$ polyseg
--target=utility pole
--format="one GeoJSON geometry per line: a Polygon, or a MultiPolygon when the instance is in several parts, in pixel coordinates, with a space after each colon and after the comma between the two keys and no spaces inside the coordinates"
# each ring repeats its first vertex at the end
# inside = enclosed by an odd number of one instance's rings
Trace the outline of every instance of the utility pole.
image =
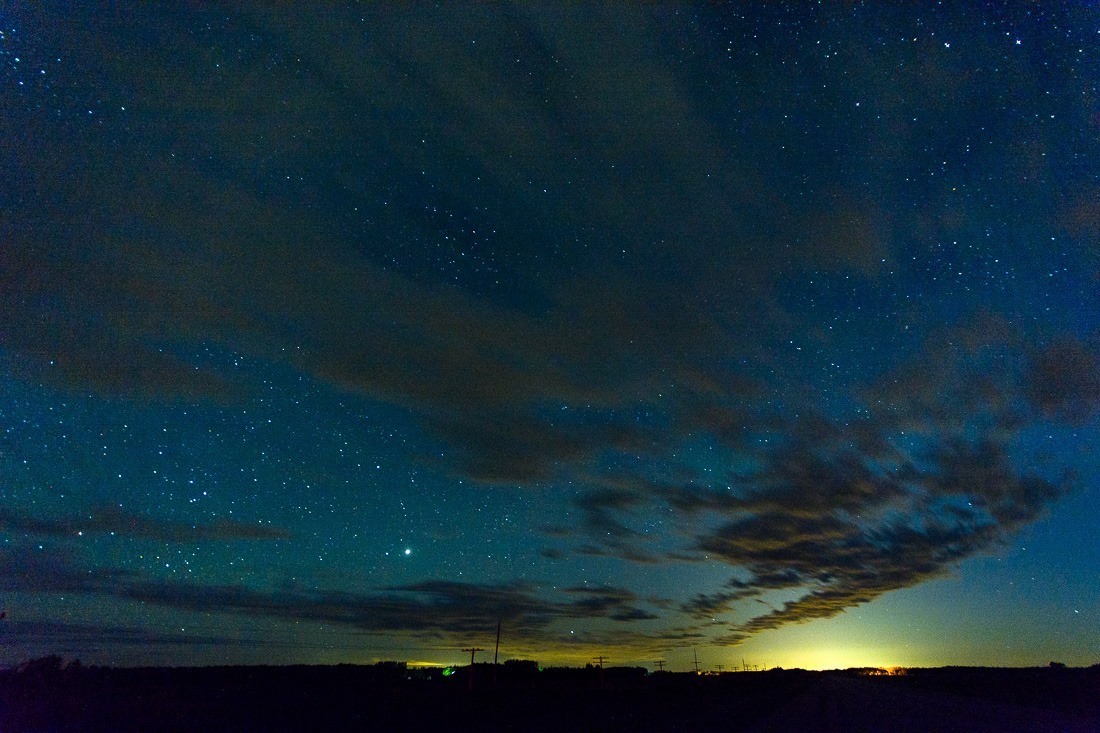
{"type": "Polygon", "coordinates": [[[699,675],[700,671],[697,653],[697,649],[693,648],[694,658],[694,666],[696,675],[699,675]]]}
{"type": "Polygon", "coordinates": [[[720,664],[719,663],[716,667],[719,674],[721,674],[722,673],[724,669],[724,665],[720,664]]]}
{"type": "Polygon", "coordinates": [[[604,678],[604,663],[607,658],[601,655],[594,658],[598,665],[599,671],[600,689],[604,689],[605,685],[604,678]]]}
{"type": "Polygon", "coordinates": [[[498,622],[494,652],[493,671],[493,682],[495,688],[497,682],[498,666],[497,668],[500,639],[501,628],[502,620],[498,618],[498,622]]]}
{"type": "Polygon", "coordinates": [[[748,668],[744,658],[742,660],[742,667],[743,671],[748,671],[748,668]]]}
{"type": "Polygon", "coordinates": [[[657,660],[653,663],[658,667],[658,671],[664,671],[664,665],[666,664],[666,660],[660,659],[662,660],[657,660]]]}
{"type": "Polygon", "coordinates": [[[475,654],[483,650],[482,648],[473,647],[461,649],[464,652],[470,652],[471,656],[471,660],[468,679],[467,682],[467,690],[471,692],[473,688],[474,660],[475,654]]]}

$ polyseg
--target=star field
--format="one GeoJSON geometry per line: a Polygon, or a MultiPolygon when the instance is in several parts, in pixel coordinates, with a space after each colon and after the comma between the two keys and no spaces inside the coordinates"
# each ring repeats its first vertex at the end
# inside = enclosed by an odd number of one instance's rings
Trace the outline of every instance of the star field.
{"type": "Polygon", "coordinates": [[[623,663],[753,657],[784,666],[1094,663],[1100,632],[1097,432],[1100,402],[1100,60],[1100,13],[1084,4],[1009,4],[1000,8],[767,5],[646,8],[368,6],[169,8],[125,3],[106,11],[48,3],[0,9],[0,597],[0,657],[6,664],[49,653],[114,664],[357,662],[396,658],[448,663],[504,626],[507,656],[576,663],[604,653],[623,663]]]}

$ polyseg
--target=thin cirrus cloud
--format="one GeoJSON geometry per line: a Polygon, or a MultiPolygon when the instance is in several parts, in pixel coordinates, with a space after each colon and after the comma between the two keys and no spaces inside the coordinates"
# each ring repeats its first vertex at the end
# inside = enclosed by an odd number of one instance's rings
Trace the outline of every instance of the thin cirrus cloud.
{"type": "Polygon", "coordinates": [[[118,645],[140,647],[152,645],[187,646],[195,645],[223,647],[258,646],[260,641],[245,638],[180,632],[167,632],[132,626],[81,624],[38,619],[10,620],[5,630],[6,641],[33,647],[41,645],[55,652],[85,652],[90,648],[118,645]]]}
{"type": "MultiPolygon", "coordinates": [[[[546,559],[607,555],[641,564],[716,557],[735,574],[727,586],[682,603],[689,619],[710,618],[770,590],[800,591],[799,599],[727,630],[730,643],[777,626],[824,617],[946,572],[1037,518],[1074,483],[1060,468],[1028,470],[1027,425],[1089,421],[1100,400],[1097,338],[1029,331],[964,302],[953,315],[966,326],[933,334],[936,316],[867,307],[852,324],[862,366],[838,384],[811,381],[788,342],[834,346],[821,318],[783,298],[804,277],[850,276],[875,294],[903,248],[941,239],[979,216],[965,204],[900,200],[917,148],[937,149],[1000,93],[932,59],[902,64],[888,50],[847,62],[855,84],[895,122],[866,130],[867,149],[839,152],[776,123],[784,112],[807,114],[802,85],[833,80],[834,71],[808,69],[796,80],[780,54],[762,61],[745,85],[700,94],[667,39],[690,31],[660,11],[629,8],[592,15],[573,9],[454,7],[425,18],[412,9],[369,8],[371,34],[333,45],[349,18],[334,10],[294,9],[302,34],[281,39],[285,18],[245,9],[234,19],[292,46],[306,72],[246,54],[215,76],[188,32],[171,54],[155,43],[133,49],[139,78],[100,58],[92,71],[133,97],[125,146],[92,130],[71,139],[36,139],[13,129],[3,163],[32,203],[1,215],[0,357],[13,373],[32,380],[141,398],[243,399],[253,386],[194,358],[209,346],[294,368],[347,392],[399,406],[447,448],[452,473],[484,483],[514,486],[572,481],[579,521],[558,533],[546,559]],[[444,276],[389,262],[395,246],[424,241],[436,223],[422,211],[427,192],[467,210],[488,210],[481,222],[536,265],[500,264],[508,293],[460,286],[444,276]],[[726,462],[706,475],[684,457],[699,440],[714,444],[726,462]],[[638,528],[638,518],[657,509],[670,518],[671,538],[657,544],[638,528]],[[501,62],[515,37],[534,50],[526,75],[501,62]],[[904,321],[930,340],[914,350],[883,338],[904,321]],[[743,100],[737,111],[713,108],[724,97],[743,100]],[[785,156],[759,156],[758,144],[785,156]]],[[[364,596],[153,584],[125,576],[119,595],[189,609],[188,593],[225,612],[338,621],[370,630],[467,630],[502,612],[534,633],[572,612],[625,621],[650,618],[633,600],[598,595],[548,602],[524,586],[413,585],[364,596]]],[[[7,514],[0,517],[5,529],[60,537],[85,528],[169,541],[286,538],[280,529],[234,523],[192,525],[101,511],[79,521],[7,514]]],[[[1022,170],[1017,133],[991,124],[982,162],[999,171],[1022,170]]],[[[823,140],[850,133],[838,91],[811,120],[823,140]]],[[[1062,224],[1087,235],[1095,231],[1094,208],[1078,202],[1062,224]]],[[[1011,60],[1004,75],[1026,96],[1038,80],[1022,61],[1011,60]]],[[[108,592],[60,566],[44,585],[108,592]]],[[[137,26],[173,21],[134,11],[137,26]]],[[[993,204],[1007,222],[1024,215],[1014,207],[993,204]]],[[[975,44],[991,42],[974,17],[975,44]]]]}
{"type": "MultiPolygon", "coordinates": [[[[300,622],[333,623],[368,633],[403,633],[425,638],[456,640],[472,633],[489,633],[499,620],[507,624],[515,640],[526,644],[561,635],[560,623],[585,619],[629,624],[657,619],[657,615],[643,607],[651,603],[629,590],[607,586],[573,587],[552,594],[532,583],[479,584],[432,580],[375,589],[369,592],[325,591],[293,584],[265,590],[238,584],[214,585],[155,579],[136,572],[86,566],[69,553],[25,547],[7,548],[0,552],[0,591],[71,593],[99,596],[205,614],[222,614],[300,622]]],[[[29,627],[37,638],[51,633],[51,629],[29,627]]],[[[72,636],[67,629],[52,629],[62,637],[72,636]]]]}
{"type": "Polygon", "coordinates": [[[163,519],[124,511],[113,507],[100,507],[87,512],[78,517],[44,517],[16,511],[9,508],[0,509],[0,531],[55,537],[72,538],[83,535],[114,534],[129,538],[168,542],[196,542],[250,540],[285,540],[293,537],[288,531],[274,526],[220,518],[208,523],[189,522],[163,519]]]}
{"type": "MultiPolygon", "coordinates": [[[[153,47],[136,51],[176,83],[133,82],[144,113],[130,116],[131,146],[92,140],[60,141],[49,157],[29,142],[12,161],[20,173],[65,202],[63,215],[37,219],[32,209],[8,218],[12,252],[0,265],[8,320],[0,328],[0,340],[34,378],[137,395],[229,396],[247,387],[203,364],[188,363],[193,347],[210,344],[293,365],[347,390],[405,405],[432,431],[455,446],[459,470],[479,480],[505,483],[549,478],[557,465],[582,462],[653,439],[613,411],[643,401],[664,381],[722,383],[722,362],[745,348],[731,326],[758,321],[761,298],[789,270],[865,268],[881,247],[859,222],[871,216],[853,197],[850,214],[830,212],[821,226],[822,207],[794,209],[770,197],[760,172],[733,148],[666,62],[634,39],[659,36],[657,19],[642,11],[595,19],[570,11],[540,13],[517,9],[489,34],[498,42],[513,32],[539,36],[546,51],[570,59],[579,88],[558,90],[549,108],[514,83],[513,73],[454,40],[453,26],[494,29],[480,20],[481,11],[452,11],[411,36],[403,31],[410,17],[395,8],[372,19],[377,30],[362,49],[333,49],[320,30],[295,42],[327,47],[327,73],[304,89],[295,74],[250,75],[246,68],[227,69],[228,78],[182,74],[153,47]],[[425,171],[440,189],[462,198],[468,186],[409,148],[408,130],[429,135],[439,107],[425,105],[426,94],[446,99],[447,136],[433,135],[441,157],[463,157],[486,182],[483,195],[510,200],[516,209],[495,214],[520,247],[542,247],[575,219],[589,267],[553,262],[546,272],[515,272],[512,279],[536,308],[487,299],[379,265],[368,243],[349,236],[343,210],[266,191],[245,162],[274,159],[309,167],[366,149],[399,172],[366,171],[353,182],[337,169],[316,171],[330,187],[360,193],[367,180],[415,195],[390,177],[425,171]],[[217,175],[163,147],[167,116],[180,126],[172,145],[207,147],[222,164],[217,175]],[[506,194],[536,163],[560,199],[506,194]],[[540,408],[563,401],[591,405],[589,423],[546,419],[540,408]],[[318,108],[333,119],[332,136],[305,135],[318,108]],[[611,38],[616,46],[595,55],[582,38],[611,38]],[[353,60],[373,62],[376,73],[345,75],[353,60]],[[292,111],[270,109],[281,99],[297,96],[303,104],[292,111]],[[351,124],[365,107],[375,116],[367,126],[351,124]],[[81,173],[73,177],[62,164],[67,150],[81,173]],[[614,148],[619,167],[594,163],[614,148]],[[624,247],[636,252],[631,265],[615,262],[624,247]],[[782,218],[761,214],[774,206],[788,211],[782,218]],[[715,161],[710,175],[696,169],[700,161],[715,161]],[[400,71],[409,63],[421,70],[413,79],[400,71]],[[822,236],[800,237],[801,230],[825,231],[822,236]],[[627,23],[633,33],[606,33],[627,23]],[[253,150],[264,139],[270,153],[253,150]]],[[[306,13],[315,28],[338,21],[335,15],[306,13]]],[[[382,210],[374,219],[405,227],[382,210]]],[[[261,28],[272,19],[244,14],[261,28]]]]}

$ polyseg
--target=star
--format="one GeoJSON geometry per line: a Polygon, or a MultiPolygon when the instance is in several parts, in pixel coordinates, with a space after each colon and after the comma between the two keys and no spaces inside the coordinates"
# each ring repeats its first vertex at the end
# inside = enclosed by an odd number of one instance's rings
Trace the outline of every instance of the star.
{"type": "MultiPolygon", "coordinates": [[[[27,98],[0,107],[0,128],[18,130],[16,188],[0,260],[0,496],[0,584],[23,588],[36,610],[34,653],[66,652],[100,663],[133,663],[138,638],[142,664],[299,663],[324,652],[336,663],[396,648],[443,664],[470,628],[501,620],[552,665],[608,654],[640,660],[657,638],[686,640],[676,666],[695,645],[775,644],[774,665],[836,664],[803,655],[804,629],[846,609],[863,638],[894,636],[889,662],[1095,663],[1078,637],[1049,633],[1020,587],[1088,623],[1099,597],[1090,553],[1059,551],[1070,538],[1086,549],[1100,496],[1065,484],[1096,484],[1087,448],[1097,423],[1093,242],[1096,141],[1074,124],[1096,114],[1078,92],[1090,68],[1080,40],[1096,34],[1084,15],[1044,4],[1048,16],[828,10],[692,11],[690,22],[633,10],[512,13],[445,5],[409,45],[402,11],[235,14],[211,34],[189,6],[118,15],[77,4],[22,38],[23,11],[6,12],[0,40],[0,88],[27,98]],[[943,599],[925,580],[965,562],[966,590],[941,636],[911,624],[943,599]],[[93,595],[88,616],[112,621],[77,640],[59,594],[93,595]],[[230,644],[240,613],[259,619],[288,645],[230,644]],[[1020,170],[1020,132],[1040,124],[1039,174],[1020,170]],[[200,629],[174,573],[204,601],[200,629]],[[669,33],[688,53],[649,53],[669,33]],[[1004,628],[1023,629],[1011,654],[1001,655],[1004,628]],[[135,596],[157,608],[155,619],[129,613],[135,596]],[[429,553],[410,564],[409,538],[429,542],[429,553]],[[454,43],[451,29],[471,27],[479,43],[454,43]],[[946,641],[976,629],[963,657],[946,641]],[[913,66],[916,48],[931,49],[938,64],[913,66]],[[874,44],[875,64],[842,49],[874,44]],[[331,30],[370,23],[332,45],[331,30]],[[979,558],[1003,544],[995,573],[979,558]],[[115,619],[150,622],[120,636],[115,619]],[[216,99],[246,99],[253,115],[216,99]],[[479,110],[507,110],[483,125],[479,110]]],[[[0,666],[19,663],[31,646],[0,644],[0,666]]],[[[851,663],[879,658],[855,643],[851,663]]]]}

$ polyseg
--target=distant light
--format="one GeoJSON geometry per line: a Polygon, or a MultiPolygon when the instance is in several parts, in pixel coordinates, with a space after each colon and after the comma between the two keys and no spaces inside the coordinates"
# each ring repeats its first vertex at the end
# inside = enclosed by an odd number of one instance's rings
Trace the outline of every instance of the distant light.
{"type": "Polygon", "coordinates": [[[410,548],[406,548],[404,551],[404,553],[406,556],[411,555],[411,550],[410,548]]]}

